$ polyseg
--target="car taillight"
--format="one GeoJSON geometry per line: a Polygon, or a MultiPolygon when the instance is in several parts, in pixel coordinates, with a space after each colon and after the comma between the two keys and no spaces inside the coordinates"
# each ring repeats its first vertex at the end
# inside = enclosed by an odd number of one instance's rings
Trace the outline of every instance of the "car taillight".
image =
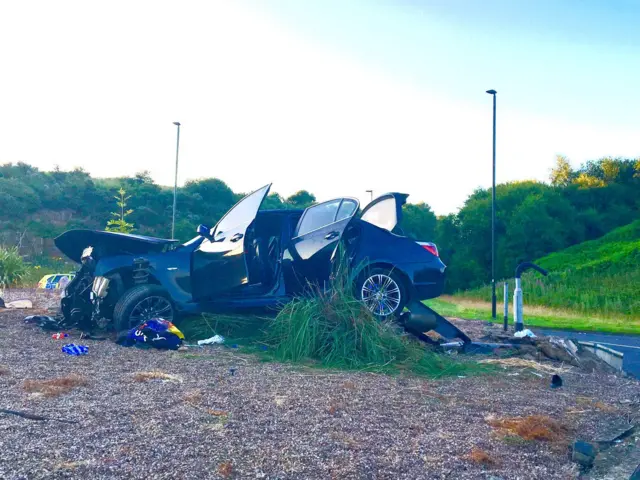
{"type": "Polygon", "coordinates": [[[432,254],[437,257],[439,257],[439,253],[437,247],[434,243],[426,242],[422,243],[422,241],[420,244],[424,249],[428,251],[432,254]]]}

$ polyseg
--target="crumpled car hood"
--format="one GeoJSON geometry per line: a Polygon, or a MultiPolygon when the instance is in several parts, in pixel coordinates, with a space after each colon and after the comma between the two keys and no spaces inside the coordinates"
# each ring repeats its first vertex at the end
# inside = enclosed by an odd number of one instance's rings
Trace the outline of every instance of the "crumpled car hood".
{"type": "Polygon", "coordinates": [[[73,261],[80,263],[83,250],[91,245],[101,258],[110,255],[125,254],[138,255],[153,252],[162,252],[170,245],[178,242],[175,240],[163,239],[138,235],[104,231],[79,229],[67,231],[53,240],[59,250],[73,261]]]}

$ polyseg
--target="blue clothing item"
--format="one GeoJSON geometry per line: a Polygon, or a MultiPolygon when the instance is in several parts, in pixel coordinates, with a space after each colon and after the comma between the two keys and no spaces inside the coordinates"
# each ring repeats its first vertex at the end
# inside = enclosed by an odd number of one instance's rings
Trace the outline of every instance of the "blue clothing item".
{"type": "Polygon", "coordinates": [[[83,345],[67,344],[62,347],[62,352],[75,356],[84,355],[88,353],[88,347],[83,345]]]}

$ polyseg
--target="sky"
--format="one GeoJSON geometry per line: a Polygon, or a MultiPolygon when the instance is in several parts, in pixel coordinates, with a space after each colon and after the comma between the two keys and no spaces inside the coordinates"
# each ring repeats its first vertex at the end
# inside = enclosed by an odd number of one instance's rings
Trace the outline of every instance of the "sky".
{"type": "Polygon", "coordinates": [[[640,28],[640,0],[300,0],[118,1],[109,2],[0,0],[0,163],[23,161],[43,169],[82,167],[95,176],[120,176],[148,170],[158,184],[173,185],[177,121],[181,122],[179,181],[218,176],[235,191],[247,192],[273,181],[272,190],[287,196],[302,188],[311,191],[321,200],[351,195],[366,203],[371,189],[375,195],[390,191],[410,193],[409,202],[427,202],[438,215],[457,211],[474,189],[490,187],[492,160],[492,99],[485,90],[497,89],[497,183],[527,179],[546,180],[557,154],[567,155],[573,165],[605,156],[640,157],[640,28]]]}

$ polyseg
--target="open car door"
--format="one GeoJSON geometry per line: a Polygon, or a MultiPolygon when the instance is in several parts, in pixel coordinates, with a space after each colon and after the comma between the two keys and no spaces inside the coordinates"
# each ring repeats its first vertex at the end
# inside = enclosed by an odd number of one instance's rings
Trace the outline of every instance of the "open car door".
{"type": "Polygon", "coordinates": [[[208,299],[230,292],[238,287],[248,283],[248,271],[246,263],[244,243],[246,233],[248,228],[254,220],[264,199],[270,190],[271,183],[244,197],[232,209],[228,211],[210,232],[209,238],[205,238],[201,244],[192,254],[191,269],[191,285],[193,299],[197,301],[208,299]]]}
{"type": "Polygon", "coordinates": [[[386,193],[378,197],[368,204],[363,210],[360,219],[394,233],[402,233],[399,226],[402,218],[402,207],[406,202],[408,194],[398,193],[386,193]]]}
{"type": "Polygon", "coordinates": [[[297,281],[303,284],[310,284],[322,287],[329,279],[332,267],[331,260],[344,231],[352,218],[358,211],[359,203],[356,199],[348,198],[339,198],[311,206],[306,209],[299,221],[290,244],[288,252],[297,281]]]}

